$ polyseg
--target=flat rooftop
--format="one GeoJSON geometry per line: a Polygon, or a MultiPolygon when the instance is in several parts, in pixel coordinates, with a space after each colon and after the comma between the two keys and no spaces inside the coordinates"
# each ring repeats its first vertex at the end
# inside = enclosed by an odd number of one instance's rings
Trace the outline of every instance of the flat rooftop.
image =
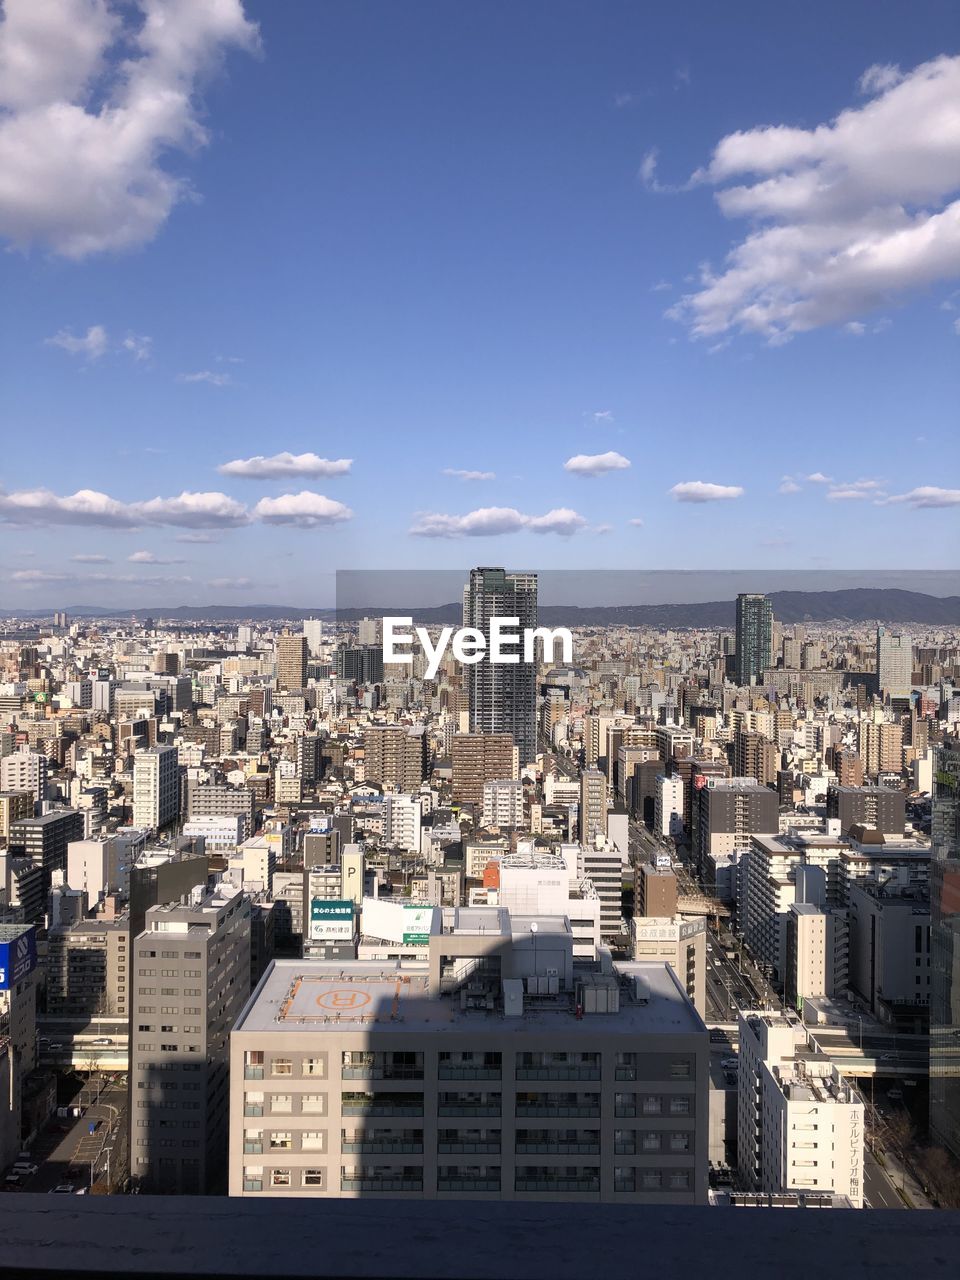
{"type": "Polygon", "coordinates": [[[572,999],[557,997],[549,1004],[525,999],[523,1016],[506,1018],[501,1010],[462,1009],[458,995],[431,995],[426,970],[378,961],[340,961],[304,960],[274,960],[236,1023],[235,1032],[347,1031],[368,1030],[375,1026],[378,1032],[442,1031],[475,1032],[484,1030],[530,1032],[538,1030],[583,1037],[586,1043],[598,1033],[651,1034],[706,1034],[704,1025],[667,965],[627,962],[613,967],[620,981],[620,1010],[616,1014],[590,1013],[576,1019],[572,999]],[[648,998],[638,1002],[633,995],[633,977],[642,977],[648,998]]]}

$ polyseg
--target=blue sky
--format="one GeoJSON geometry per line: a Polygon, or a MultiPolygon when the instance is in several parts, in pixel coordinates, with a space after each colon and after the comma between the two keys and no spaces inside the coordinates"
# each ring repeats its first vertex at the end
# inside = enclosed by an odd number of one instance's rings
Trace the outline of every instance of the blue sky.
{"type": "Polygon", "coordinates": [[[808,5],[325,3],[222,0],[5,0],[0,40],[0,274],[0,581],[3,607],[314,601],[320,574],[352,567],[452,567],[473,563],[612,568],[955,568],[960,485],[955,446],[960,388],[960,15],[953,3],[808,5]],[[287,453],[316,459],[232,469],[289,473],[254,477],[219,472],[224,464],[287,453]]]}

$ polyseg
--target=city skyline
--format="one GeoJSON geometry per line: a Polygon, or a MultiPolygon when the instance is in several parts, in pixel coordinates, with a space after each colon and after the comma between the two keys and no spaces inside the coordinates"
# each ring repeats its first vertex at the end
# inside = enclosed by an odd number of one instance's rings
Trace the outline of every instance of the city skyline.
{"type": "Polygon", "coordinates": [[[6,608],[298,602],[307,583],[337,567],[532,563],[538,568],[718,568],[747,559],[760,571],[954,565],[960,481],[944,466],[957,404],[960,134],[949,111],[960,77],[948,6],[931,0],[901,15],[854,3],[824,48],[825,5],[794,15],[720,15],[704,4],[680,15],[553,7],[547,43],[536,8],[478,18],[427,4],[405,12],[335,6],[283,10],[250,0],[178,9],[182,40],[166,43],[155,22],[161,0],[115,10],[99,0],[66,0],[32,22],[24,0],[7,0],[1,30],[0,152],[9,181],[0,189],[6,319],[1,350],[7,447],[0,482],[0,581],[6,608]],[[154,83],[172,89],[169,119],[150,120],[143,95],[154,83]],[[49,39],[58,12],[88,37],[74,46],[49,39]],[[132,152],[120,158],[109,132],[125,122],[132,152]],[[74,163],[64,122],[83,140],[74,163]]]}

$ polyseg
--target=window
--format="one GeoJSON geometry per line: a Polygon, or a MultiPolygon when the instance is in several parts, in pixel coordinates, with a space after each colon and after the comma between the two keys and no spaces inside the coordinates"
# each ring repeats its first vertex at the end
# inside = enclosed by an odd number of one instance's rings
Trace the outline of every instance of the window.
{"type": "Polygon", "coordinates": [[[273,1058],[271,1062],[271,1075],[275,1076],[292,1074],[292,1060],[288,1058],[273,1058]]]}
{"type": "Polygon", "coordinates": [[[325,1076],[325,1060],[321,1058],[307,1058],[303,1060],[303,1074],[307,1076],[325,1076]]]}
{"type": "Polygon", "coordinates": [[[688,1170],[676,1170],[670,1172],[669,1179],[669,1185],[672,1190],[685,1190],[689,1189],[690,1181],[690,1175],[688,1170]]]}
{"type": "Polygon", "coordinates": [[[660,1190],[662,1183],[662,1176],[659,1170],[642,1170],[642,1190],[655,1191],[660,1190]]]}
{"type": "Polygon", "coordinates": [[[275,1187],[289,1187],[291,1183],[290,1169],[274,1169],[271,1174],[271,1185],[275,1187]]]}
{"type": "Polygon", "coordinates": [[[326,1114],[326,1094],[303,1094],[301,1097],[301,1110],[304,1113],[317,1114],[326,1114]]]}
{"type": "Polygon", "coordinates": [[[325,1131],[303,1131],[301,1134],[301,1149],[304,1151],[323,1151],[325,1148],[325,1131]]]}
{"type": "Polygon", "coordinates": [[[685,1152],[690,1150],[690,1134],[686,1132],[675,1132],[670,1135],[669,1148],[671,1152],[685,1152]]]}
{"type": "Polygon", "coordinates": [[[288,1131],[273,1131],[270,1136],[270,1149],[292,1149],[292,1133],[288,1131]]]}
{"type": "Polygon", "coordinates": [[[657,1115],[661,1113],[661,1097],[654,1095],[644,1095],[642,1102],[642,1113],[646,1115],[657,1115]]]}
{"type": "Polygon", "coordinates": [[[288,1113],[292,1111],[292,1096],[288,1094],[273,1094],[271,1097],[271,1111],[274,1112],[288,1113]]]}
{"type": "Polygon", "coordinates": [[[661,1136],[659,1132],[646,1132],[642,1134],[641,1148],[643,1152],[658,1152],[661,1148],[661,1136]]]}
{"type": "Polygon", "coordinates": [[[671,1062],[670,1073],[671,1078],[689,1078],[691,1073],[691,1067],[688,1059],[671,1062]]]}
{"type": "Polygon", "coordinates": [[[670,1097],[669,1108],[670,1115],[689,1115],[691,1112],[691,1099],[686,1096],[670,1097]]]}
{"type": "Polygon", "coordinates": [[[308,1186],[323,1186],[324,1180],[324,1171],[321,1169],[304,1169],[302,1176],[303,1185],[308,1186]]]}

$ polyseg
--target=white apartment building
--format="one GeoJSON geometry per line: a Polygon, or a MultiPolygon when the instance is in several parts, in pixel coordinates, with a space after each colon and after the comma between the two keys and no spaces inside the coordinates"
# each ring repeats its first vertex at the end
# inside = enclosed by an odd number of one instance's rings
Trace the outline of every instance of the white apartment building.
{"type": "Polygon", "coordinates": [[[684,818],[684,788],[682,776],[678,775],[673,776],[659,775],[656,781],[655,810],[655,832],[664,837],[682,838],[684,818]]]}
{"type": "Polygon", "coordinates": [[[743,1011],[739,1016],[738,1104],[737,1117],[739,1174],[747,1189],[771,1193],[806,1192],[844,1196],[857,1208],[863,1207],[864,1102],[829,1060],[810,1049],[803,1025],[782,1016],[756,1011],[743,1011]]]}
{"type": "Polygon", "coordinates": [[[419,795],[389,793],[383,797],[384,823],[384,841],[388,845],[412,852],[419,852],[421,848],[421,838],[423,802],[419,795]]]}
{"type": "Polygon", "coordinates": [[[518,828],[523,825],[523,788],[520,780],[506,779],[488,781],[484,783],[483,792],[482,823],[483,827],[518,828]]]}
{"type": "Polygon", "coordinates": [[[36,804],[41,804],[46,798],[48,763],[46,756],[33,751],[25,746],[0,759],[0,791],[6,792],[21,791],[31,791],[36,804]]]}
{"type": "Polygon", "coordinates": [[[176,820],[179,812],[179,779],[178,752],[176,746],[154,746],[136,752],[134,756],[133,775],[133,825],[158,832],[176,820]]]}
{"type": "Polygon", "coordinates": [[[562,938],[545,919],[524,922],[519,940],[497,932],[444,935],[432,940],[430,970],[381,963],[274,961],[237,1023],[231,1039],[230,1194],[243,1196],[551,1200],[591,1203],[707,1203],[708,1033],[668,967],[622,964],[612,974],[575,976],[566,935],[566,961],[556,949],[562,938]],[[441,990],[436,975],[445,971],[444,948],[472,961],[461,984],[441,990]],[[559,969],[558,991],[533,995],[550,967],[559,969]]]}
{"type": "Polygon", "coordinates": [[[800,1011],[805,1000],[844,994],[847,988],[849,959],[848,926],[846,910],[824,907],[808,903],[795,902],[790,906],[786,923],[786,963],[783,978],[786,1001],[800,1011]]]}
{"type": "Polygon", "coordinates": [[[618,849],[600,836],[593,844],[580,846],[578,857],[578,876],[592,880],[601,904],[601,933],[604,938],[620,937],[624,927],[622,908],[622,892],[623,878],[622,855],[618,849]]]}
{"type": "Polygon", "coordinates": [[[148,834],[147,830],[125,830],[101,839],[87,839],[69,842],[67,848],[67,883],[71,889],[86,891],[90,907],[94,907],[101,897],[109,893],[118,892],[129,880],[129,869],[146,848],[148,834]]]}

